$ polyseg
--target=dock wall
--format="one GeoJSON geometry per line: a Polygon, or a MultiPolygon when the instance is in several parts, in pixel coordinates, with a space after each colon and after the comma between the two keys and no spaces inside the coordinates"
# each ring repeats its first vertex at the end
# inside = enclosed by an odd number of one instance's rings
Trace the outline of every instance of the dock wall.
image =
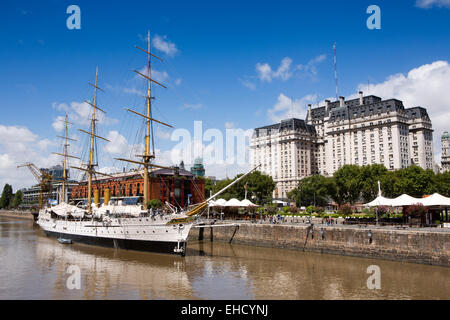
{"type": "Polygon", "coordinates": [[[28,211],[20,211],[4,210],[0,210],[0,217],[6,217],[22,219],[28,219],[32,220],[34,219],[32,214],[28,211]]]}
{"type": "Polygon", "coordinates": [[[217,227],[196,228],[192,229],[189,236],[190,240],[215,241],[229,242],[232,238],[232,243],[255,246],[279,248],[321,253],[382,259],[433,265],[450,266],[450,232],[430,231],[400,230],[378,229],[334,226],[330,227],[313,227],[312,229],[308,226],[257,224],[244,224],[237,226],[217,227]]]}

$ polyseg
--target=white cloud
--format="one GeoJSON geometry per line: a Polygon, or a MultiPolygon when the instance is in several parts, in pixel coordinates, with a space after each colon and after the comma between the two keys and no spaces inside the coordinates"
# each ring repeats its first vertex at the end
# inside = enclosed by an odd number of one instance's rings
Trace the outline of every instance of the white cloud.
{"type": "Polygon", "coordinates": [[[36,184],[37,182],[27,168],[17,168],[17,166],[27,162],[32,162],[38,167],[49,167],[54,165],[61,161],[59,156],[53,155],[47,150],[49,146],[55,145],[53,142],[47,139],[41,139],[27,128],[19,126],[10,126],[0,125],[0,135],[3,139],[0,139],[0,189],[6,182],[13,186],[14,192],[18,189],[36,184]]]}
{"type": "Polygon", "coordinates": [[[122,155],[129,154],[129,145],[126,138],[117,131],[113,130],[114,131],[109,131],[109,132],[106,138],[111,142],[106,143],[104,147],[104,151],[113,155],[122,155]]]}
{"type": "Polygon", "coordinates": [[[235,126],[234,122],[225,122],[224,126],[225,126],[226,129],[231,129],[235,127],[235,126]]]}
{"type": "Polygon", "coordinates": [[[163,82],[166,81],[169,77],[168,73],[165,71],[158,71],[154,69],[152,69],[152,79],[153,79],[159,82],[163,82]]]}
{"type": "Polygon", "coordinates": [[[238,79],[241,83],[244,86],[253,91],[254,90],[256,90],[256,84],[253,82],[249,80],[238,79]]]}
{"type": "Polygon", "coordinates": [[[433,137],[434,141],[435,162],[440,162],[440,139],[443,132],[449,130],[450,108],[450,97],[447,93],[450,86],[450,64],[446,61],[437,61],[430,64],[423,65],[410,71],[405,75],[401,73],[389,76],[386,81],[376,84],[371,84],[368,89],[366,84],[359,84],[358,89],[362,91],[369,89],[370,94],[382,97],[384,99],[395,98],[403,101],[405,108],[420,106],[426,108],[431,119],[434,131],[433,137]]]}
{"type": "Polygon", "coordinates": [[[417,0],[416,2],[416,6],[420,8],[424,8],[426,9],[430,8],[434,6],[441,7],[445,7],[450,8],[450,0],[417,0]]]}
{"type": "MultiPolygon", "coordinates": [[[[284,81],[289,80],[294,74],[298,73],[310,76],[314,79],[318,72],[317,69],[317,65],[322,62],[326,59],[326,55],[322,54],[312,59],[306,64],[300,64],[294,67],[291,66],[293,61],[290,57],[285,57],[281,62],[277,70],[273,70],[271,66],[267,63],[262,64],[257,62],[256,69],[257,75],[260,81],[265,82],[270,82],[274,79],[278,79],[284,81]]],[[[253,90],[255,87],[254,83],[247,80],[240,80],[243,85],[253,90]]]]}
{"type": "Polygon", "coordinates": [[[140,96],[144,96],[146,95],[145,92],[142,91],[135,88],[123,88],[123,90],[125,93],[138,95],[140,96]]]}
{"type": "Polygon", "coordinates": [[[291,69],[292,59],[288,57],[286,57],[281,61],[280,65],[276,71],[272,70],[271,66],[267,63],[261,64],[257,62],[256,69],[259,79],[263,82],[265,81],[270,82],[274,79],[280,79],[285,81],[292,77],[292,73],[290,69],[291,69]]]}
{"type": "Polygon", "coordinates": [[[202,104],[198,103],[199,104],[184,104],[182,107],[182,109],[194,110],[198,110],[203,108],[204,106],[202,104]]]}
{"type": "MultiPolygon", "coordinates": [[[[65,103],[58,103],[54,102],[52,106],[55,110],[66,112],[68,115],[68,121],[75,124],[82,125],[89,125],[91,121],[90,119],[92,112],[93,107],[91,107],[88,103],[84,102],[71,102],[70,106],[65,103]]],[[[110,125],[115,124],[119,121],[116,119],[110,118],[106,116],[103,112],[96,110],[96,118],[101,124],[106,125],[110,125]]],[[[64,128],[64,116],[57,116],[52,125],[55,131],[61,132],[64,128]]],[[[103,106],[98,106],[104,110],[103,106]]]]}
{"type": "Polygon", "coordinates": [[[297,65],[297,69],[304,72],[306,74],[312,76],[316,76],[318,72],[317,71],[317,65],[327,59],[325,54],[322,54],[312,59],[305,65],[299,64],[301,65],[297,65]]]}
{"type": "Polygon", "coordinates": [[[175,83],[177,86],[181,84],[182,83],[182,79],[181,78],[177,78],[175,81],[175,83]]]}
{"type": "Polygon", "coordinates": [[[167,40],[167,36],[161,36],[157,35],[152,39],[153,45],[156,49],[165,53],[170,56],[176,55],[175,54],[179,51],[174,43],[167,40]]]}
{"type": "MultiPolygon", "coordinates": [[[[163,84],[170,78],[168,73],[165,71],[160,71],[156,69],[152,68],[151,71],[151,78],[154,80],[159,82],[163,84]]],[[[145,66],[138,70],[141,74],[148,75],[148,68],[149,67],[145,66]]],[[[148,82],[148,80],[137,74],[136,75],[134,79],[138,81],[138,82],[142,82],[143,81],[148,82]]],[[[127,89],[130,91],[127,93],[136,93],[140,91],[134,88],[136,87],[131,88],[133,89],[127,89]],[[131,90],[135,91],[136,92],[131,92],[131,90]]]]}
{"type": "Polygon", "coordinates": [[[166,140],[170,140],[171,134],[169,131],[166,131],[162,129],[159,127],[157,127],[156,132],[156,136],[161,139],[166,140]]]}
{"type": "Polygon", "coordinates": [[[299,99],[294,100],[290,98],[283,94],[280,94],[274,107],[268,110],[267,113],[270,120],[274,122],[279,122],[282,120],[288,119],[293,117],[301,119],[305,119],[307,110],[307,104],[311,104],[316,102],[318,97],[317,95],[308,95],[303,97],[299,99]]]}
{"type": "Polygon", "coordinates": [[[45,151],[50,146],[54,146],[55,144],[54,142],[48,139],[42,139],[44,140],[40,140],[37,144],[41,151],[45,151]]]}

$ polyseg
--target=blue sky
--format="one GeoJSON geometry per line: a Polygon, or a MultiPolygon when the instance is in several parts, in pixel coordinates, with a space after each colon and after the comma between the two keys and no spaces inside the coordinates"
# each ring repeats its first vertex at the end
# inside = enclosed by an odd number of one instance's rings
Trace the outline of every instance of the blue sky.
{"type": "MultiPolygon", "coordinates": [[[[106,92],[99,94],[98,104],[107,111],[107,120],[100,124],[98,132],[130,146],[133,142],[133,124],[139,120],[123,111],[124,107],[143,108],[144,100],[134,92],[145,91],[145,84],[131,70],[144,68],[147,58],[133,46],[145,46],[143,39],[150,29],[152,36],[154,53],[164,58],[164,63],[154,62],[155,76],[168,86],[167,90],[154,86],[155,117],[192,132],[194,120],[203,120],[203,129],[230,127],[248,129],[269,124],[286,116],[304,117],[307,103],[316,104],[335,95],[333,63],[333,42],[337,43],[339,85],[339,94],[350,98],[360,89],[383,97],[404,99],[408,107],[420,105],[428,108],[432,119],[436,118],[436,143],[444,129],[449,99],[421,88],[437,79],[436,92],[450,83],[449,61],[450,49],[450,4],[448,0],[356,1],[61,1],[50,1],[2,1],[0,13],[0,71],[1,103],[0,132],[3,136],[0,145],[0,185],[11,180],[17,188],[32,183],[32,176],[14,168],[20,161],[34,161],[43,166],[58,160],[49,153],[60,150],[60,145],[55,136],[61,133],[55,120],[67,110],[73,115],[71,132],[83,140],[77,128],[85,128],[79,106],[83,101],[92,99],[93,91],[88,82],[94,82],[95,68],[99,68],[99,84],[106,92]],[[81,30],[68,30],[66,8],[74,3],[81,8],[81,30]],[[374,3],[381,8],[381,30],[369,30],[365,24],[369,16],[365,10],[374,3]]],[[[211,166],[206,174],[221,177],[245,170],[245,166],[211,166]]],[[[163,152],[171,149],[176,143],[168,139],[171,132],[161,127],[158,131],[157,148],[163,152]]],[[[111,150],[109,157],[100,159],[104,167],[117,166],[110,160],[121,153],[111,150]]],[[[435,155],[439,157],[439,144],[435,143],[435,155]]],[[[81,152],[81,146],[74,146],[74,152],[81,152]]]]}

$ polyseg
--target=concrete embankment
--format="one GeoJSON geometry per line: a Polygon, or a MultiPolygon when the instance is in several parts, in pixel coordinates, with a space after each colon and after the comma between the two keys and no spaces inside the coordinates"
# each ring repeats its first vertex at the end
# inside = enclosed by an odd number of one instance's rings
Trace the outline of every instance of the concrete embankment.
{"type": "Polygon", "coordinates": [[[34,219],[32,214],[28,211],[20,211],[4,210],[0,210],[0,217],[6,217],[22,219],[28,219],[32,220],[34,219]]]}
{"type": "Polygon", "coordinates": [[[450,232],[413,230],[397,230],[377,228],[369,228],[330,226],[316,226],[311,229],[308,225],[288,225],[254,224],[244,223],[237,226],[194,228],[190,231],[189,239],[195,241],[201,239],[205,241],[220,241],[229,242],[232,238],[232,243],[256,246],[269,247],[341,255],[383,259],[389,260],[445,266],[450,266],[450,232]]]}

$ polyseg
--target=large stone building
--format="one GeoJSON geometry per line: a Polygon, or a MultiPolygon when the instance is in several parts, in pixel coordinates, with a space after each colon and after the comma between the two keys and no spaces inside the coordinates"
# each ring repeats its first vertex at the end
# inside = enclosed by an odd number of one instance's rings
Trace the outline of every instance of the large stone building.
{"type": "Polygon", "coordinates": [[[441,138],[442,147],[441,164],[442,171],[445,172],[450,171],[450,135],[448,132],[444,132],[444,133],[441,138]]]}
{"type": "Polygon", "coordinates": [[[390,170],[401,169],[414,164],[426,169],[433,169],[433,132],[431,122],[426,110],[421,107],[405,108],[402,101],[394,99],[384,100],[375,96],[364,96],[361,91],[359,98],[346,101],[344,97],[335,102],[325,101],[325,106],[314,108],[309,105],[306,120],[294,119],[285,120],[273,125],[255,129],[251,144],[251,163],[253,167],[262,163],[262,172],[271,175],[277,185],[274,197],[279,198],[286,198],[289,191],[296,187],[302,178],[315,174],[330,176],[341,167],[347,164],[365,165],[376,164],[383,164],[390,170]]]}

